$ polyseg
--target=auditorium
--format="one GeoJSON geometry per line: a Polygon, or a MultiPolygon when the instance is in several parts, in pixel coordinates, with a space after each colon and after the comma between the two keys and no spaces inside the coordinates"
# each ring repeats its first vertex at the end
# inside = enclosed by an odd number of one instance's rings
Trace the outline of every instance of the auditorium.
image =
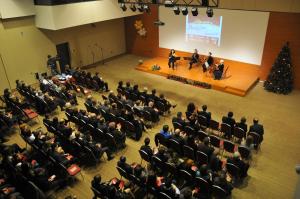
{"type": "Polygon", "coordinates": [[[0,199],[190,199],[278,199],[300,199],[300,0],[49,0],[0,0],[0,199]]]}

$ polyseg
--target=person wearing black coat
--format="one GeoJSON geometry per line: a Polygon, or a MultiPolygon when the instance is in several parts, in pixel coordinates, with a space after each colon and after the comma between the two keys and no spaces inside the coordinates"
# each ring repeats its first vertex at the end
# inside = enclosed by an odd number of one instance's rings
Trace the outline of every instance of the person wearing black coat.
{"type": "Polygon", "coordinates": [[[230,138],[234,131],[234,127],[236,123],[235,119],[233,117],[233,112],[229,111],[231,112],[228,112],[227,116],[225,116],[222,118],[222,122],[227,124],[230,125],[231,129],[231,134],[229,135],[225,135],[225,136],[230,138]]]}
{"type": "Polygon", "coordinates": [[[144,143],[145,144],[141,146],[140,150],[142,150],[146,152],[151,158],[153,154],[153,152],[150,146],[149,147],[150,141],[151,140],[147,137],[146,139],[145,137],[144,143]]]}
{"type": "Polygon", "coordinates": [[[261,140],[259,141],[261,142],[263,141],[264,129],[263,125],[259,124],[259,120],[256,118],[254,118],[253,121],[253,125],[250,126],[249,132],[254,132],[260,135],[261,140]]]}
{"type": "Polygon", "coordinates": [[[126,158],[125,156],[121,156],[119,161],[117,162],[117,166],[121,168],[127,172],[127,173],[132,174],[133,174],[133,169],[130,165],[126,163],[126,158]]]}
{"type": "Polygon", "coordinates": [[[191,60],[189,64],[189,69],[191,69],[193,64],[198,63],[199,59],[199,55],[197,49],[195,49],[193,54],[192,55],[191,60]]]}

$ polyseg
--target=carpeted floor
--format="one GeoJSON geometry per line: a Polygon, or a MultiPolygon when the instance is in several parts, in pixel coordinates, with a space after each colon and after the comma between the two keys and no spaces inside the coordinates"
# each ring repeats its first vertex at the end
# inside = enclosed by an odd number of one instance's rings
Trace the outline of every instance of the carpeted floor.
{"type": "MultiPolygon", "coordinates": [[[[212,118],[220,121],[223,115],[230,111],[234,111],[234,117],[237,121],[244,115],[247,119],[248,126],[252,123],[253,117],[258,117],[265,128],[265,132],[264,141],[258,154],[254,154],[252,164],[249,170],[249,176],[245,181],[244,186],[233,191],[232,198],[245,199],[276,199],[293,198],[294,192],[298,178],[295,172],[295,165],[300,162],[300,98],[300,91],[295,91],[288,96],[278,95],[264,91],[262,83],[258,83],[248,94],[246,97],[240,97],[212,90],[203,89],[187,85],[158,76],[134,70],[134,68],[141,58],[133,55],[125,55],[107,63],[89,70],[92,72],[98,71],[109,84],[110,88],[115,91],[118,80],[129,81],[140,86],[140,90],[145,86],[151,89],[155,88],[158,93],[164,93],[167,98],[177,105],[170,115],[161,119],[160,123],[154,128],[143,135],[141,141],[137,142],[127,139],[127,148],[117,153],[115,159],[108,162],[104,157],[102,162],[96,168],[83,168],[84,180],[79,176],[76,184],[56,193],[57,198],[62,198],[67,195],[74,194],[80,199],[87,199],[92,198],[92,193],[90,189],[90,181],[96,173],[100,173],[103,179],[107,180],[115,176],[119,176],[115,168],[119,155],[125,155],[129,162],[140,162],[138,150],[146,136],[151,138],[151,145],[154,146],[153,136],[165,124],[171,125],[171,118],[179,111],[184,112],[188,103],[193,102],[199,106],[206,104],[212,113],[212,118]]],[[[19,135],[17,133],[12,136],[11,142],[16,142],[25,146],[19,135]]],[[[101,99],[100,94],[95,94],[94,98],[101,99]]],[[[83,99],[80,99],[80,107],[83,107],[83,99]]],[[[64,117],[64,114],[58,113],[59,117],[64,117]]]]}

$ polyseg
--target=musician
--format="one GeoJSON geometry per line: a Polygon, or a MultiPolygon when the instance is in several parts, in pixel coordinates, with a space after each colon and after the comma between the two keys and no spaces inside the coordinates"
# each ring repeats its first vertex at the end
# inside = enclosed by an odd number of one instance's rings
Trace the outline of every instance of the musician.
{"type": "Polygon", "coordinates": [[[192,55],[190,63],[189,62],[190,66],[189,69],[191,69],[193,64],[198,62],[199,60],[199,55],[197,49],[195,49],[193,54],[192,55]]]}
{"type": "Polygon", "coordinates": [[[172,48],[169,54],[169,58],[168,65],[170,69],[172,65],[172,67],[173,71],[174,70],[174,66],[176,61],[176,56],[174,48],[173,50],[172,48]]]}
{"type": "Polygon", "coordinates": [[[213,72],[214,76],[214,79],[219,80],[223,77],[222,76],[224,68],[224,60],[220,60],[219,64],[216,64],[216,68],[213,72]]]}
{"type": "Polygon", "coordinates": [[[214,61],[212,55],[212,54],[210,51],[209,54],[207,58],[205,63],[202,65],[203,69],[203,72],[206,72],[208,68],[212,65],[214,61]]]}

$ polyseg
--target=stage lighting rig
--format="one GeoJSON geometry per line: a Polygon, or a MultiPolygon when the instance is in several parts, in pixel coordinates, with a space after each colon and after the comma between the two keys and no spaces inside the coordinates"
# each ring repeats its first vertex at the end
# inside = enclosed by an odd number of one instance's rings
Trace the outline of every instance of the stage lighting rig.
{"type": "Polygon", "coordinates": [[[138,10],[140,12],[145,12],[150,13],[150,5],[163,6],[172,8],[173,11],[175,15],[179,15],[181,11],[182,15],[188,15],[188,10],[190,6],[191,10],[192,16],[196,16],[200,13],[198,13],[198,8],[207,8],[206,13],[208,17],[213,17],[213,8],[218,8],[220,0],[118,0],[119,5],[120,3],[120,8],[124,11],[128,10],[127,9],[126,4],[129,4],[132,11],[134,11],[138,10]]]}

